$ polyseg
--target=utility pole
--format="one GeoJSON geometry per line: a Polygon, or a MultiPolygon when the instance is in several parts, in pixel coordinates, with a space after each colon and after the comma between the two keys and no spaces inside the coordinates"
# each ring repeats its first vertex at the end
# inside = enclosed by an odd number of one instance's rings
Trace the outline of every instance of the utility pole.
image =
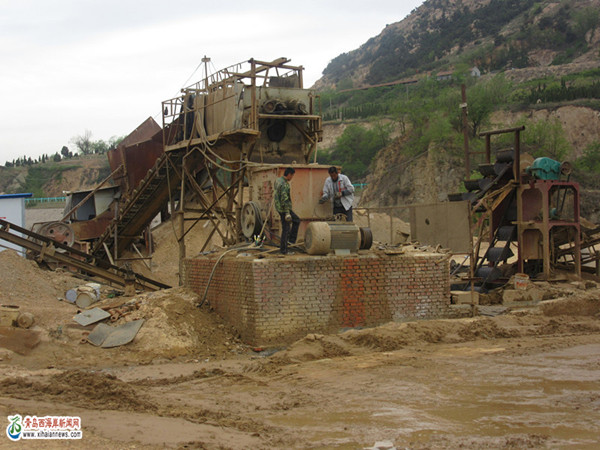
{"type": "Polygon", "coordinates": [[[468,128],[468,122],[467,115],[468,113],[467,108],[467,104],[466,87],[464,83],[461,86],[462,102],[460,106],[462,110],[463,135],[464,139],[465,164],[466,174],[466,180],[470,180],[470,160],[468,128]]]}

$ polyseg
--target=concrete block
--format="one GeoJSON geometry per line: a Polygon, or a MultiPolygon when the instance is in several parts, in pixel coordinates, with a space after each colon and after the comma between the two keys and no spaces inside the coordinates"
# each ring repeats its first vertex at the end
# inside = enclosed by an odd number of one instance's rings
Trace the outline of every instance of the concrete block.
{"type": "Polygon", "coordinates": [[[470,304],[472,303],[478,305],[479,303],[479,293],[475,292],[471,293],[471,291],[451,291],[452,301],[453,304],[470,304]]]}

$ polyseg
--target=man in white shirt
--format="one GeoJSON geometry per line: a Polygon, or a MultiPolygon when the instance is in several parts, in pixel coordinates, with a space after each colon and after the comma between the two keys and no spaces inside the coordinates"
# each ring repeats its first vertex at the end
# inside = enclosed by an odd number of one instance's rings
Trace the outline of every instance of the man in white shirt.
{"type": "Polygon", "coordinates": [[[345,214],[347,222],[352,222],[352,208],[354,197],[354,188],[348,177],[338,172],[336,167],[333,166],[328,169],[329,176],[325,181],[323,189],[323,194],[319,201],[320,205],[330,199],[333,199],[333,214],[345,214]]]}

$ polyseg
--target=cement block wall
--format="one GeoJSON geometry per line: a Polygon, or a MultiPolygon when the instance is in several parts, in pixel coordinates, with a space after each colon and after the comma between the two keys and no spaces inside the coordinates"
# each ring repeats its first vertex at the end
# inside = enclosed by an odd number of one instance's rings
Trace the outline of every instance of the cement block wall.
{"type": "MultiPolygon", "coordinates": [[[[412,253],[388,255],[381,253],[370,252],[364,254],[348,256],[298,256],[281,258],[225,257],[217,266],[208,291],[207,300],[214,309],[240,332],[243,341],[251,345],[274,345],[288,343],[309,333],[323,333],[336,332],[344,328],[374,326],[393,321],[451,317],[448,261],[442,255],[433,253],[412,253]]],[[[208,256],[184,260],[184,279],[186,285],[202,296],[217,257],[208,256]]]]}

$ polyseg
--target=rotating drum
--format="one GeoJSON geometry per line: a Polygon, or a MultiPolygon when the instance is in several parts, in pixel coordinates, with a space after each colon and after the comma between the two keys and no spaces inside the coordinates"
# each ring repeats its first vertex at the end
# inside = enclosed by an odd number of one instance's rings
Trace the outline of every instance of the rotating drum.
{"type": "Polygon", "coordinates": [[[242,216],[241,220],[242,232],[246,238],[251,239],[256,235],[260,234],[262,229],[263,223],[259,206],[254,202],[250,201],[243,205],[242,212],[241,211],[242,216]]]}

